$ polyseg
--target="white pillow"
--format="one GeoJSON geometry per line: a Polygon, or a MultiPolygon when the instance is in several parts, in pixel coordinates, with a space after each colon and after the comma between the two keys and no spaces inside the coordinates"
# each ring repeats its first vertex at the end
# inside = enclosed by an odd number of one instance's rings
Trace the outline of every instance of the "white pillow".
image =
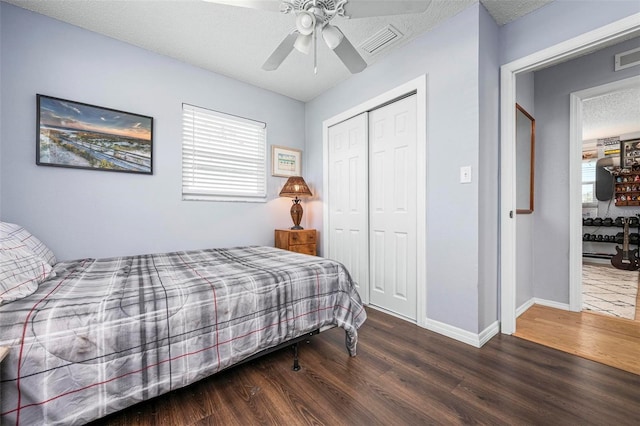
{"type": "Polygon", "coordinates": [[[6,222],[0,222],[0,241],[5,241],[7,238],[19,241],[25,245],[27,249],[28,249],[38,256],[45,260],[49,265],[53,266],[57,261],[55,256],[51,250],[43,243],[41,241],[20,225],[6,222]]]}
{"type": "Polygon", "coordinates": [[[29,296],[37,289],[39,284],[51,276],[55,276],[55,273],[50,265],[41,258],[25,247],[14,241],[3,240],[0,249],[0,305],[29,296]]]}

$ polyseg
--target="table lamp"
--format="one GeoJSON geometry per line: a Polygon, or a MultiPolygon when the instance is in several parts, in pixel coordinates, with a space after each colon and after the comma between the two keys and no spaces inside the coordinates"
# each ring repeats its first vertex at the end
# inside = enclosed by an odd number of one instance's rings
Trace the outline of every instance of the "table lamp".
{"type": "Polygon", "coordinates": [[[281,196],[294,198],[292,207],[290,211],[294,226],[289,229],[295,230],[299,230],[303,229],[300,224],[303,213],[303,209],[300,203],[301,200],[297,197],[306,196],[312,196],[312,194],[303,178],[299,176],[291,176],[287,181],[279,194],[281,196]]]}

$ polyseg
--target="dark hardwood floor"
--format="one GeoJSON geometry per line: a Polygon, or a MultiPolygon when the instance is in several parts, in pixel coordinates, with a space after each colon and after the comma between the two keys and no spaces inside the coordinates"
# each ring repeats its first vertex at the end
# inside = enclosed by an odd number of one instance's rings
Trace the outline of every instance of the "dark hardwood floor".
{"type": "Polygon", "coordinates": [[[497,335],[480,350],[368,308],[369,318],[360,331],[357,357],[351,358],[346,354],[343,329],[334,329],[313,337],[309,344],[301,343],[300,354],[302,368],[298,373],[291,370],[291,351],[283,350],[218,374],[188,387],[137,405],[98,421],[94,425],[252,425],[257,424],[372,425],[465,424],[519,425],[528,424],[553,425],[637,425],[640,418],[640,376],[510,336],[497,335]]]}

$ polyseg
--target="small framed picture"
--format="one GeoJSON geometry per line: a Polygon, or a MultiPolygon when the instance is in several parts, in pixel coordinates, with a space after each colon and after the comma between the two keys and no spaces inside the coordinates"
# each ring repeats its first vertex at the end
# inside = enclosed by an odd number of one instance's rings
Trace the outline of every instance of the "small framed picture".
{"type": "Polygon", "coordinates": [[[36,165],[148,174],[152,174],[153,130],[153,117],[37,94],[37,124],[36,165]]]}
{"type": "Polygon", "coordinates": [[[302,152],[301,150],[274,145],[272,148],[272,176],[286,177],[295,176],[301,176],[301,168],[302,152]]]}

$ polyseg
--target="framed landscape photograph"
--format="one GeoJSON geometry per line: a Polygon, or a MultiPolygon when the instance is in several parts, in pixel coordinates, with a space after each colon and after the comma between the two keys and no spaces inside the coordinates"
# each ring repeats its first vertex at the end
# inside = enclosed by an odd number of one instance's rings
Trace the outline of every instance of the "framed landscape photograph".
{"type": "Polygon", "coordinates": [[[301,150],[289,148],[281,146],[272,146],[272,176],[286,177],[295,176],[301,176],[301,156],[302,152],[301,150]]]}
{"type": "Polygon", "coordinates": [[[37,120],[36,165],[147,174],[152,174],[153,131],[153,118],[146,116],[38,94],[37,99],[37,120]]]}

